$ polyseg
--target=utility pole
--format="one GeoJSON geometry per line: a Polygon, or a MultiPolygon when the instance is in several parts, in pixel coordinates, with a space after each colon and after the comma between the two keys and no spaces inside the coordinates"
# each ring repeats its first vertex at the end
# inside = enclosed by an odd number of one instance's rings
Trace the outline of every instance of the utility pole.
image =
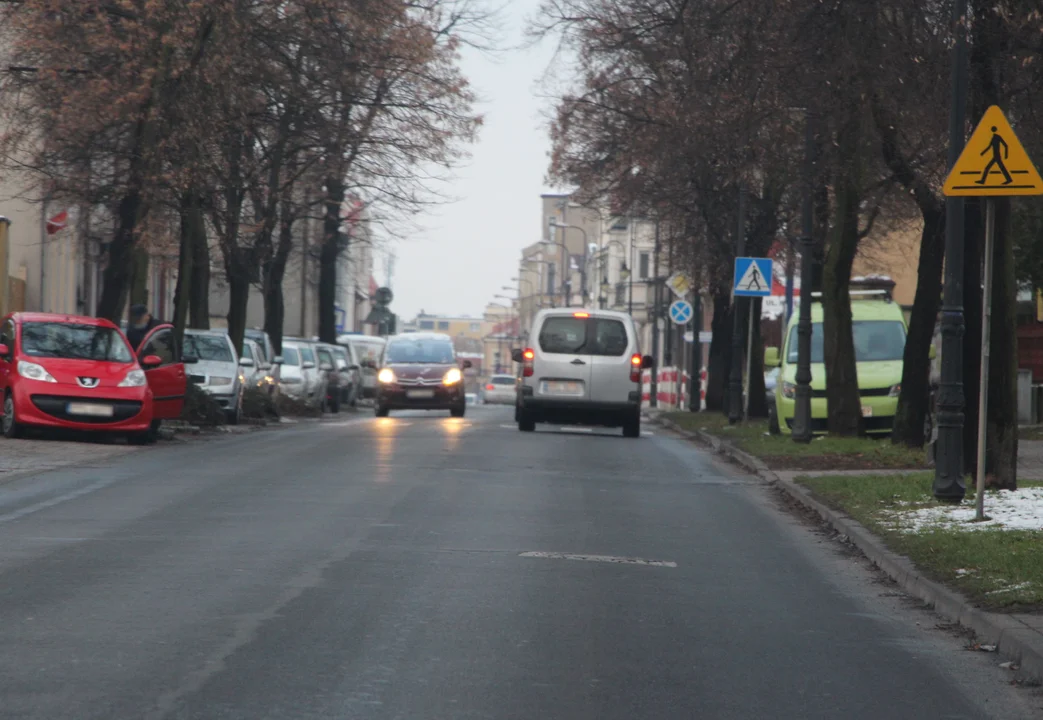
{"type": "Polygon", "coordinates": [[[812,294],[815,254],[813,205],[815,160],[815,134],[810,109],[805,109],[805,147],[802,210],[801,266],[801,286],[797,332],[798,354],[795,395],[795,406],[792,430],[792,441],[800,443],[810,443],[812,438],[811,395],[811,342],[813,329],[811,320],[812,294]]]}
{"type": "MultiPolygon", "coordinates": [[[[965,496],[963,432],[964,420],[964,401],[962,345],[965,329],[963,300],[964,250],[964,201],[962,197],[946,197],[946,236],[941,330],[943,338],[937,419],[938,435],[935,451],[935,475],[932,493],[940,500],[959,502],[965,496]]],[[[953,5],[952,25],[955,41],[951,58],[951,99],[949,127],[948,169],[955,165],[965,145],[965,114],[967,85],[966,0],[956,0],[953,5]]]]}
{"type": "MultiPolygon", "coordinates": [[[[733,319],[731,361],[729,384],[729,392],[728,415],[730,424],[738,423],[742,417],[743,397],[742,377],[743,373],[742,368],[743,345],[742,318],[739,306],[739,299],[733,292],[732,299],[732,313],[733,319]]],[[[736,257],[743,257],[745,242],[746,189],[744,184],[740,182],[739,191],[738,214],[736,241],[736,257]]]]}

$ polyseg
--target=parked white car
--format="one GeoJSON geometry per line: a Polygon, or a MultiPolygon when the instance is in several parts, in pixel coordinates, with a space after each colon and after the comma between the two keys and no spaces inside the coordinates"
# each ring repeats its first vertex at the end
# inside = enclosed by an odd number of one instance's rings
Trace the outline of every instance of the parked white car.
{"type": "Polygon", "coordinates": [[[228,335],[221,331],[190,330],[185,330],[183,354],[185,358],[194,358],[198,361],[191,364],[189,379],[209,394],[224,410],[230,424],[238,424],[242,415],[242,400],[245,383],[245,372],[252,372],[254,362],[248,359],[241,362],[228,335]]]}

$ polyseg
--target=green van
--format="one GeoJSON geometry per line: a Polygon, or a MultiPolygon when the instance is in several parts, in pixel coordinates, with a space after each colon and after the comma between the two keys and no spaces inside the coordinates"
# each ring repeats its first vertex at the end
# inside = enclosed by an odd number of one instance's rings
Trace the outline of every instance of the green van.
{"type": "MultiPolygon", "coordinates": [[[[853,332],[859,387],[865,431],[871,433],[888,433],[892,430],[901,383],[907,326],[901,307],[884,291],[851,291],[853,332]]],[[[797,329],[799,313],[795,311],[787,325],[782,355],[775,347],[765,349],[765,368],[780,367],[775,390],[775,408],[778,430],[785,433],[791,432],[795,408],[797,357],[797,329]]],[[[817,297],[812,304],[811,370],[812,374],[812,431],[819,434],[827,432],[827,403],[823,332],[823,308],[817,297]]]]}

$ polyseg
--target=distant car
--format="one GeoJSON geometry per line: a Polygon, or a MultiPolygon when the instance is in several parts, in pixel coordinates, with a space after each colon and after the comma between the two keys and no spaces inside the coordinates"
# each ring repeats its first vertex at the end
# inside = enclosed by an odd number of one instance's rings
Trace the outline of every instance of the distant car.
{"type": "Polygon", "coordinates": [[[466,409],[466,402],[463,371],[472,366],[469,360],[458,365],[452,339],[447,335],[435,333],[410,333],[390,338],[385,347],[377,377],[378,383],[375,412],[378,417],[385,417],[394,409],[450,410],[452,417],[464,417],[466,409]]]}
{"type": "Polygon", "coordinates": [[[242,403],[245,386],[245,377],[244,372],[253,368],[253,360],[246,360],[245,368],[241,368],[240,362],[230,337],[224,332],[216,330],[210,331],[187,329],[184,336],[184,355],[194,357],[197,361],[192,368],[188,379],[209,394],[220,406],[225,413],[229,424],[238,424],[242,416],[242,403]]]}
{"type": "Polygon", "coordinates": [[[483,397],[486,404],[501,404],[514,405],[516,402],[518,380],[514,375],[499,374],[491,376],[484,386],[483,397]]]}
{"type": "Polygon", "coordinates": [[[361,385],[362,379],[360,367],[353,357],[352,348],[339,345],[331,345],[331,349],[339,376],[339,386],[341,390],[340,402],[350,407],[355,407],[361,392],[361,385]]]}
{"type": "Polygon", "coordinates": [[[532,433],[537,423],[587,424],[622,428],[624,437],[640,438],[642,369],[652,366],[652,358],[641,354],[633,318],[625,313],[591,309],[545,309],[538,312],[533,322],[531,337],[535,340],[529,348],[512,350],[512,358],[522,366],[516,414],[519,430],[532,433]]]}
{"type": "Polygon", "coordinates": [[[381,356],[386,343],[385,338],[355,334],[344,334],[337,338],[337,344],[350,348],[356,362],[360,366],[361,384],[361,398],[371,399],[376,396],[378,384],[377,375],[381,356]]]}
{"type": "Polygon", "coordinates": [[[38,313],[12,313],[0,320],[0,394],[3,412],[0,423],[4,436],[14,439],[28,426],[125,433],[135,444],[155,441],[160,420],[180,417],[184,401],[186,382],[184,365],[174,343],[172,325],[159,325],[143,338],[140,350],[144,353],[137,358],[120,329],[108,320],[86,317],[38,313]]]}

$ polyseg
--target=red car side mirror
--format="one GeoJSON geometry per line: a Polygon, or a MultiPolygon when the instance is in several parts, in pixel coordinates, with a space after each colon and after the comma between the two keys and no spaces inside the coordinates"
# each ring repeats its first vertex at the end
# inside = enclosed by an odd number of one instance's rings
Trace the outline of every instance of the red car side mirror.
{"type": "Polygon", "coordinates": [[[162,360],[159,356],[155,355],[149,355],[144,357],[141,363],[144,368],[147,369],[158,367],[162,364],[162,360]]]}

